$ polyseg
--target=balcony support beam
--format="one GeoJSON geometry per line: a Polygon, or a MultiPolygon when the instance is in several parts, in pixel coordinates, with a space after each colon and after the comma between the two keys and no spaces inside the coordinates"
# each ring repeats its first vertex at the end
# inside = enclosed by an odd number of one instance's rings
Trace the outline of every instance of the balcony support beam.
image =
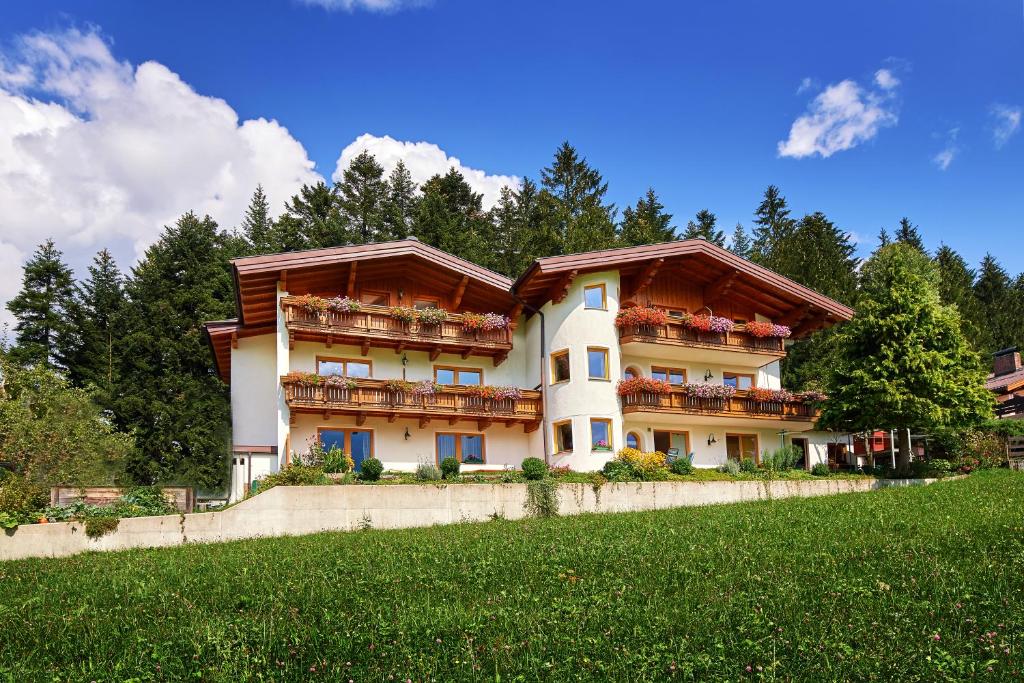
{"type": "Polygon", "coordinates": [[[470,349],[466,349],[460,354],[462,359],[464,360],[468,358],[471,354],[472,350],[470,349]]]}
{"type": "Polygon", "coordinates": [[[517,328],[518,322],[517,322],[519,317],[522,313],[523,309],[523,304],[517,303],[511,310],[508,315],[510,322],[509,327],[513,330],[517,328]]]}
{"type": "Polygon", "coordinates": [[[490,427],[492,423],[492,418],[484,418],[479,420],[477,424],[478,428],[478,431],[483,431],[490,427]]]}
{"type": "Polygon", "coordinates": [[[332,348],[333,342],[333,336],[328,334],[326,339],[325,344],[327,348],[332,348]]]}
{"type": "Polygon", "coordinates": [[[497,367],[503,363],[507,359],[508,353],[501,353],[493,356],[493,366],[497,367]]]}
{"type": "Polygon", "coordinates": [[[368,353],[370,346],[370,341],[368,337],[364,337],[362,341],[361,348],[361,355],[365,357],[368,353]]]}
{"type": "Polygon", "coordinates": [[[357,415],[356,422],[357,426],[363,426],[366,421],[366,414],[363,412],[358,412],[357,415]]]}
{"type": "Polygon", "coordinates": [[[804,304],[795,307],[778,319],[778,323],[792,328],[796,326],[804,320],[810,315],[811,309],[809,304],[804,304]]]}
{"type": "Polygon", "coordinates": [[[462,278],[455,290],[452,301],[452,310],[453,312],[457,311],[462,301],[469,279],[468,275],[462,278]]]}
{"type": "Polygon", "coordinates": [[[396,355],[401,353],[405,350],[406,346],[406,342],[402,341],[400,341],[396,347],[395,350],[396,355]]]}
{"type": "Polygon", "coordinates": [[[532,422],[524,424],[524,433],[531,433],[537,430],[540,426],[540,422],[532,422]]]}
{"type": "Polygon", "coordinates": [[[665,262],[665,258],[659,258],[649,263],[642,273],[635,278],[632,289],[626,299],[632,299],[649,286],[653,281],[657,273],[665,262]]]}
{"type": "Polygon", "coordinates": [[[710,305],[717,302],[727,296],[731,290],[739,273],[735,270],[730,270],[724,274],[715,281],[704,288],[704,300],[705,304],[710,305]]]}
{"type": "Polygon", "coordinates": [[[354,293],[355,289],[355,283],[358,261],[351,261],[346,288],[346,296],[351,298],[354,293]]]}
{"type": "Polygon", "coordinates": [[[422,429],[430,422],[430,418],[426,416],[420,416],[419,421],[419,428],[422,429]]]}
{"type": "Polygon", "coordinates": [[[570,287],[579,271],[575,269],[566,273],[553,287],[550,292],[549,297],[554,304],[557,304],[564,300],[568,293],[570,287]]]}
{"type": "Polygon", "coordinates": [[[433,347],[430,352],[429,357],[430,361],[434,361],[438,358],[442,351],[440,347],[433,347]]]}
{"type": "Polygon", "coordinates": [[[389,423],[392,423],[396,421],[398,417],[398,413],[390,413],[387,418],[389,423]]]}

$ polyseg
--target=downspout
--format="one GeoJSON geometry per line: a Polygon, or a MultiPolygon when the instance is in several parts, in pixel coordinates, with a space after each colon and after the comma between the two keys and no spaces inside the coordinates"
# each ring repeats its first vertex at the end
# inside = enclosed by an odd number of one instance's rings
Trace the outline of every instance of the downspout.
{"type": "Polygon", "coordinates": [[[542,397],[542,406],[543,410],[541,422],[543,445],[544,460],[546,464],[550,464],[550,457],[548,451],[549,439],[547,413],[549,404],[547,391],[548,385],[546,378],[546,336],[545,315],[540,309],[531,305],[519,297],[513,294],[513,299],[524,307],[537,314],[540,319],[540,385],[542,397]]]}

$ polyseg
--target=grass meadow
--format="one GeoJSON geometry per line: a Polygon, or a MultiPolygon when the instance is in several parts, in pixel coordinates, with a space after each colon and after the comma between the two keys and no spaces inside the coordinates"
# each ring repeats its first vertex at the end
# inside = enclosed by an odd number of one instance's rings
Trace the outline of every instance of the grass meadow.
{"type": "Polygon", "coordinates": [[[1024,661],[1024,476],[1001,469],[921,488],[666,511],[466,524],[415,530],[342,533],[0,563],[0,681],[324,680],[329,681],[515,681],[994,680],[1021,679],[1024,661]]]}

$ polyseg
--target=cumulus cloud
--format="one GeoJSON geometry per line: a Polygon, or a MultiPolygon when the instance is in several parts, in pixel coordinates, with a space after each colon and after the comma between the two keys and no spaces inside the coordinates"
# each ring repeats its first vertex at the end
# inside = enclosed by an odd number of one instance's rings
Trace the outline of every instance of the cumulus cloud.
{"type": "Polygon", "coordinates": [[[801,94],[811,89],[816,85],[811,77],[806,77],[801,80],[801,82],[796,91],[796,94],[801,94]]]}
{"type": "Polygon", "coordinates": [[[390,13],[406,9],[425,6],[431,4],[431,0],[298,0],[306,5],[320,7],[330,11],[337,10],[352,12],[358,10],[364,10],[372,12],[390,13]]]}
{"type": "Polygon", "coordinates": [[[875,137],[881,128],[896,125],[898,118],[896,93],[900,81],[887,69],[880,69],[874,76],[874,87],[864,87],[849,79],[828,86],[811,100],[806,113],[796,119],[792,125],[787,139],[777,143],[778,155],[784,157],[803,158],[817,154],[824,158],[852,148],[875,137]]]}
{"type": "Polygon", "coordinates": [[[959,126],[949,130],[945,135],[946,141],[945,147],[932,158],[933,163],[942,171],[946,171],[949,167],[960,150],[957,144],[957,139],[959,132],[959,126]]]}
{"type": "Polygon", "coordinates": [[[413,181],[420,185],[435,174],[444,174],[452,167],[461,172],[474,191],[482,194],[484,207],[489,208],[498,201],[501,189],[506,186],[517,187],[521,180],[516,176],[489,174],[484,171],[465,166],[458,158],[449,155],[435,144],[423,141],[417,142],[399,141],[387,135],[380,137],[367,133],[358,137],[341,151],[332,179],[338,181],[354,157],[364,151],[371,152],[388,174],[401,159],[408,169],[413,181]]]}
{"type": "Polygon", "coordinates": [[[8,49],[0,49],[0,218],[0,301],[6,301],[18,287],[21,268],[7,267],[30,253],[44,238],[52,236],[79,273],[97,249],[109,246],[125,260],[138,255],[158,237],[162,227],[189,210],[209,214],[225,226],[238,222],[257,184],[262,184],[275,210],[302,184],[321,180],[302,145],[278,122],[261,118],[242,121],[224,100],[199,94],[166,66],[152,61],[136,65],[115,59],[106,40],[95,31],[70,30],[21,36],[8,49]]]}
{"type": "Polygon", "coordinates": [[[1009,140],[1020,129],[1022,117],[1022,108],[1018,106],[1010,106],[1002,104],[995,104],[990,108],[990,113],[994,121],[992,130],[994,142],[997,149],[1003,147],[1009,140]]]}

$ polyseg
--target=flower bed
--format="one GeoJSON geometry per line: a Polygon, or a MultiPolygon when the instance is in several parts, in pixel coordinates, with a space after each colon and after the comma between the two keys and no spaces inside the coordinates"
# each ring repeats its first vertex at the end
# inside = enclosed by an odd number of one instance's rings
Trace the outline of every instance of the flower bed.
{"type": "Polygon", "coordinates": [[[616,314],[615,323],[616,327],[647,326],[657,326],[664,325],[667,321],[668,317],[664,310],[657,308],[646,306],[635,306],[628,308],[622,309],[616,314]]]}
{"type": "Polygon", "coordinates": [[[622,396],[642,393],[657,394],[668,394],[671,390],[671,385],[666,380],[659,380],[648,377],[635,377],[633,378],[620,380],[617,385],[617,395],[622,396]]]}
{"type": "Polygon", "coordinates": [[[752,321],[744,324],[744,331],[749,335],[756,338],[787,338],[791,336],[792,331],[788,326],[775,324],[767,322],[752,321]]]}

